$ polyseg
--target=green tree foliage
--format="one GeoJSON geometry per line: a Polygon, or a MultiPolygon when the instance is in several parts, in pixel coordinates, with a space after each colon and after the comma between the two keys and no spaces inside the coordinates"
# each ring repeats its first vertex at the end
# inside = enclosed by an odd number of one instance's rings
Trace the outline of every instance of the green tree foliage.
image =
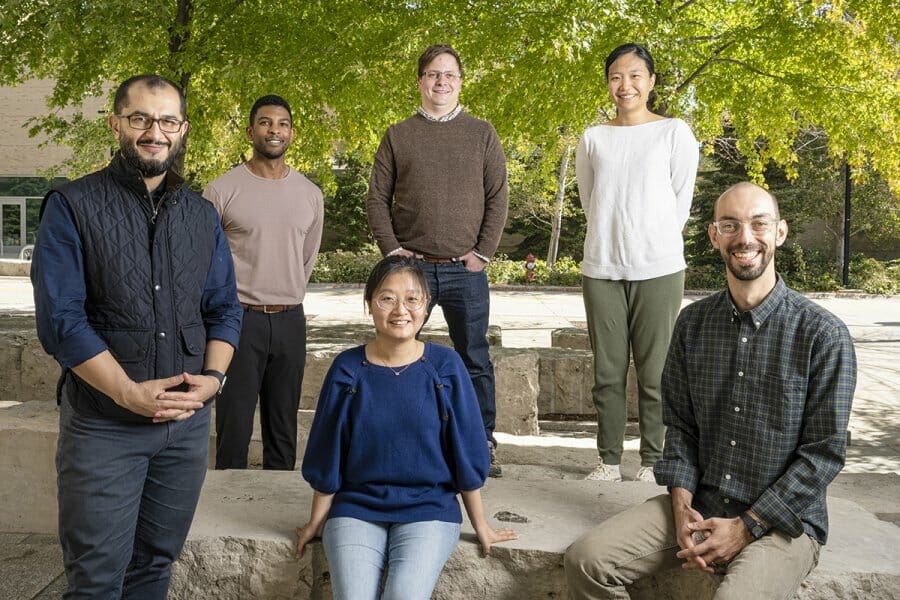
{"type": "MultiPolygon", "coordinates": [[[[466,71],[463,100],[473,113],[493,121],[508,147],[526,156],[538,150],[555,168],[560,126],[576,133],[608,112],[602,58],[619,42],[646,42],[658,59],[660,97],[670,113],[688,118],[699,138],[710,142],[730,126],[748,172],[759,180],[772,162],[794,178],[799,160],[795,150],[798,132],[816,128],[826,133],[828,157],[847,159],[860,181],[871,169],[900,192],[900,90],[896,0],[774,0],[734,1],[582,0],[469,0],[462,2],[362,0],[121,0],[117,2],[5,0],[0,16],[0,84],[13,85],[31,76],[55,79],[52,107],[78,104],[86,95],[107,94],[110,84],[140,72],[160,71],[186,88],[193,126],[186,163],[187,173],[202,183],[236,162],[248,150],[243,130],[249,105],[261,93],[279,93],[292,102],[299,134],[289,156],[294,164],[328,177],[335,144],[369,157],[387,125],[411,113],[417,102],[414,62],[422,47],[435,42],[452,42],[463,55],[466,71]]],[[[64,120],[52,113],[34,127],[74,147],[73,174],[102,164],[109,140],[96,114],[64,120]]]]}

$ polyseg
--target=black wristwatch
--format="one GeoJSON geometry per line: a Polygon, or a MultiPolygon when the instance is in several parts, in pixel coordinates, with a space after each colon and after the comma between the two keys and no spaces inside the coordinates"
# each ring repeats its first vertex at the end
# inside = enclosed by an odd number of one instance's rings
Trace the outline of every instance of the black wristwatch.
{"type": "Polygon", "coordinates": [[[201,375],[215,377],[219,383],[219,387],[216,393],[217,395],[221,394],[225,384],[227,378],[225,374],[217,370],[211,369],[205,369],[201,371],[201,375]]]}
{"type": "Polygon", "coordinates": [[[755,519],[746,512],[741,514],[741,518],[754,540],[758,540],[766,534],[769,529],[755,519]]]}

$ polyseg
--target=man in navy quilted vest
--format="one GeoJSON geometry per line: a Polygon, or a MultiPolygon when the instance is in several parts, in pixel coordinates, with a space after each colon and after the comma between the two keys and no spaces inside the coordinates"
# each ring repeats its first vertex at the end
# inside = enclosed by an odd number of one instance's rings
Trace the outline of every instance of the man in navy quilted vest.
{"type": "Polygon", "coordinates": [[[232,258],[213,206],[189,188],[172,168],[189,128],[184,97],[177,85],[157,75],[142,75],[126,80],[117,90],[109,125],[120,147],[107,168],[60,186],[45,197],[32,266],[38,336],[44,347],[62,366],[57,396],[60,412],[57,464],[59,531],[69,589],[64,598],[166,598],[171,565],[181,550],[195,511],[207,465],[211,401],[220,390],[240,333],[242,311],[237,299],[232,258]]]}

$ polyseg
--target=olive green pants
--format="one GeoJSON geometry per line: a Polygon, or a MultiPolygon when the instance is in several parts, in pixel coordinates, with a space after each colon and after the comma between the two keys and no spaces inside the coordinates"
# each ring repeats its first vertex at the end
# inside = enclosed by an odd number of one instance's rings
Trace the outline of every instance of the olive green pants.
{"type": "Polygon", "coordinates": [[[638,400],[641,465],[651,467],[661,457],[665,431],[662,420],[661,377],[674,324],[680,309],[684,286],[684,271],[648,280],[635,281],[583,278],[583,292],[591,347],[593,352],[594,378],[592,398],[598,417],[597,445],[599,457],[607,464],[621,464],[626,418],[626,398],[625,391],[630,355],[633,355],[638,383],[638,400]]]}

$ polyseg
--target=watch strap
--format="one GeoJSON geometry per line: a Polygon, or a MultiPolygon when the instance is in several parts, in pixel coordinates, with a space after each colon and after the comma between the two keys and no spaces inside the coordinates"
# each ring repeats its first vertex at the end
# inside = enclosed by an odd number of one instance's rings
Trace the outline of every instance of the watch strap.
{"type": "Polygon", "coordinates": [[[741,514],[741,518],[752,537],[757,540],[764,536],[768,530],[764,525],[755,519],[746,512],[741,514]]]}
{"type": "Polygon", "coordinates": [[[225,374],[220,371],[213,369],[205,369],[201,371],[201,375],[214,377],[219,381],[219,386],[217,394],[221,393],[224,386],[227,378],[225,374]]]}

